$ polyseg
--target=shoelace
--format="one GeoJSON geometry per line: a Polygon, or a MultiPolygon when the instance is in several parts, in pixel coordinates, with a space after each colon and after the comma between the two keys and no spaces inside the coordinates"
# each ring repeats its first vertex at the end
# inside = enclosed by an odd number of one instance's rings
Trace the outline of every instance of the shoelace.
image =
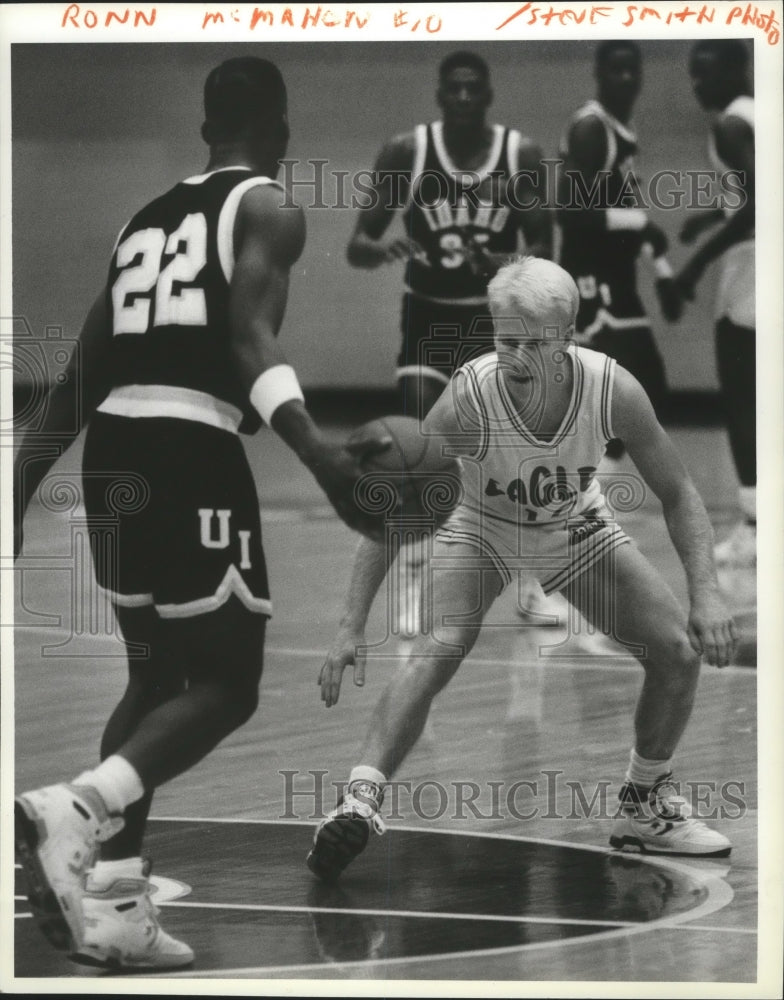
{"type": "Polygon", "coordinates": [[[386,826],[378,813],[372,804],[358,799],[353,794],[348,793],[343,800],[342,809],[345,814],[353,813],[358,815],[370,823],[376,833],[380,835],[384,834],[386,830],[386,826]]]}

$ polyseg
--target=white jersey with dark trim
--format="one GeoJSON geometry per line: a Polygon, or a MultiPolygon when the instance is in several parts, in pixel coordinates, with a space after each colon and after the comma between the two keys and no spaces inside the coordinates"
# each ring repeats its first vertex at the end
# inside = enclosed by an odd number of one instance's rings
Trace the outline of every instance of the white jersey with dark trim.
{"type": "Polygon", "coordinates": [[[473,455],[461,459],[465,494],[461,507],[477,518],[518,526],[561,526],[566,518],[583,513],[601,501],[601,492],[595,473],[609,440],[614,437],[611,420],[611,403],[616,361],[605,355],[570,344],[567,350],[573,364],[573,392],[560,427],[551,439],[541,441],[526,427],[509,394],[499,368],[496,352],[471,361],[456,372],[453,383],[455,405],[461,429],[480,441],[473,455]]]}
{"type": "Polygon", "coordinates": [[[140,210],[121,231],[111,260],[108,282],[108,303],[112,325],[112,391],[100,409],[122,416],[166,416],[201,421],[235,432],[244,418],[243,430],[255,430],[260,423],[243,390],[231,355],[228,322],[230,284],[234,266],[234,222],[242,196],[254,186],[276,183],[267,177],[252,174],[246,166],[224,168],[184,180],[140,210]]]}

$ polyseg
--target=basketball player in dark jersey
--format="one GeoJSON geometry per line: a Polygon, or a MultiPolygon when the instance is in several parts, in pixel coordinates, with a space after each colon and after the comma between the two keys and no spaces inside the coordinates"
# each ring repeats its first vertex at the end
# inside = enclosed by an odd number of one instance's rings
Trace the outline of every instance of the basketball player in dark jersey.
{"type": "MultiPolygon", "coordinates": [[[[658,413],[666,395],[665,371],[637,287],[637,262],[644,248],[654,259],[658,279],[655,285],[665,318],[675,320],[680,314],[680,303],[666,258],[667,238],[647,217],[632,167],[638,139],[629,121],[641,86],[641,53],[635,42],[615,40],[599,44],[596,53],[597,98],[586,103],[575,113],[565,133],[559,153],[563,161],[558,188],[559,222],[562,236],[560,263],[576,281],[580,295],[576,341],[612,356],[641,382],[658,413]]],[[[609,456],[618,457],[624,452],[619,442],[613,440],[608,447],[609,456]]]]}
{"type": "Polygon", "coordinates": [[[748,55],[744,41],[737,39],[699,41],[693,48],[689,67],[695,95],[703,108],[717,113],[712,125],[708,155],[720,176],[732,171],[743,192],[742,203],[732,208],[696,213],[684,225],[680,238],[689,244],[712,225],[716,229],[692,255],[675,279],[684,297],[693,299],[696,286],[707,266],[721,256],[723,264],[715,310],[716,360],[731,450],[739,482],[739,506],[742,517],[729,536],[715,548],[716,563],[745,568],[756,564],[756,357],[755,274],[755,143],[754,102],[747,79],[748,55]]]}
{"type": "MultiPolygon", "coordinates": [[[[354,453],[325,439],[306,411],[298,381],[276,341],[286,305],[290,269],[304,247],[304,220],[299,208],[285,208],[286,193],[273,179],[288,142],[286,87],[276,66],[262,59],[238,57],[214,69],[206,79],[204,138],[211,150],[206,171],[182,182],[137,212],[119,235],[110,263],[107,286],[87,318],[68,377],[81,377],[87,431],[83,463],[85,501],[97,582],[114,607],[129,653],[129,683],[103,734],[100,765],[66,783],[26,793],[17,798],[17,845],[26,870],[30,903],[49,942],[83,963],[129,969],[186,966],[194,952],[161,929],[150,896],[149,867],[141,858],[142,838],[154,788],[194,765],[255,712],[266,622],[271,612],[256,490],[238,433],[268,423],[293,448],[350,526],[369,528],[351,500],[360,469],[354,453]],[[115,544],[104,552],[105,524],[116,523],[115,544]]],[[[22,441],[17,475],[19,520],[54,458],[26,461],[37,440],[22,441]]],[[[76,424],[72,395],[53,388],[44,433],[55,434],[76,424]]]]}
{"type": "Polygon", "coordinates": [[[437,97],[443,120],[417,126],[413,131],[393,138],[382,149],[375,164],[375,183],[373,204],[361,211],[348,247],[348,261],[360,269],[404,261],[406,290],[402,305],[401,326],[403,338],[397,370],[403,413],[422,418],[442,392],[454,370],[479,351],[492,351],[492,327],[487,306],[487,283],[501,264],[517,251],[520,232],[530,254],[549,256],[551,249],[551,223],[540,192],[544,181],[540,149],[516,130],[487,123],[486,116],[493,97],[488,67],[482,58],[471,52],[454,52],[440,64],[437,97]],[[406,236],[390,237],[386,234],[396,214],[402,214],[406,236]]]}

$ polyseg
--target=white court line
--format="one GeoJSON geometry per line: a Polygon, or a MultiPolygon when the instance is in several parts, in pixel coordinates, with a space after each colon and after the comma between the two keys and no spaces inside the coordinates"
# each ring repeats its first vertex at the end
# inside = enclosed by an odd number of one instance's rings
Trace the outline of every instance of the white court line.
{"type": "MultiPolygon", "coordinates": [[[[618,653],[618,659],[608,662],[589,655],[579,660],[542,657],[534,665],[549,670],[578,670],[582,672],[589,670],[612,672],[639,672],[641,668],[639,663],[618,653]]],[[[303,656],[323,659],[326,655],[327,647],[317,649],[267,646],[265,650],[265,656],[303,656]]],[[[466,666],[509,666],[512,662],[510,658],[497,659],[493,658],[466,658],[466,666]]],[[[753,679],[756,677],[756,669],[749,666],[730,665],[717,669],[721,673],[736,676],[747,676],[753,679]]],[[[372,653],[367,659],[408,659],[409,652],[386,652],[372,653]]],[[[390,644],[397,640],[390,638],[390,644]]]]}
{"type": "Polygon", "coordinates": [[[453,920],[484,921],[510,923],[576,925],[611,927],[633,927],[639,924],[635,921],[621,921],[515,916],[488,914],[387,909],[374,909],[262,904],[237,904],[191,902],[168,902],[157,905],[168,907],[217,909],[226,910],[293,913],[328,913],[345,915],[453,920]]]}
{"type": "MultiPolygon", "coordinates": [[[[694,868],[666,857],[634,854],[634,860],[676,871],[700,883],[707,893],[707,898],[699,905],[682,913],[647,922],[616,927],[590,935],[495,948],[381,959],[365,959],[334,963],[309,963],[275,966],[242,967],[199,972],[198,978],[229,978],[233,976],[277,976],[297,972],[322,971],[326,968],[361,968],[375,965],[385,966],[491,956],[597,942],[618,937],[630,936],[655,930],[690,929],[693,922],[726,907],[734,897],[733,890],[722,878],[701,868],[694,868]]],[[[395,825],[394,829],[408,832],[477,837],[481,838],[543,844],[609,855],[617,853],[607,848],[542,838],[518,837],[508,834],[442,829],[433,829],[395,825]]],[[[313,828],[316,824],[298,820],[247,820],[235,818],[151,817],[154,822],[209,822],[307,826],[313,828]]],[[[193,972],[168,973],[164,978],[193,978],[193,972]]]]}
{"type": "MultiPolygon", "coordinates": [[[[192,902],[160,902],[158,906],[261,911],[268,912],[317,913],[327,913],[392,917],[397,916],[430,919],[444,919],[507,922],[514,923],[581,925],[615,927],[636,926],[640,923],[636,921],[603,921],[597,920],[493,915],[489,914],[443,913],[428,911],[391,910],[327,907],[290,906],[267,904],[229,904],[192,902]]],[[[724,927],[712,925],[697,925],[689,923],[689,929],[705,932],[712,932],[757,935],[758,931],[754,928],[724,927]]],[[[14,901],[26,902],[28,897],[14,895],[14,901]]],[[[31,913],[14,914],[18,918],[32,917],[31,913]]],[[[21,864],[14,867],[21,868],[21,864]]]]}

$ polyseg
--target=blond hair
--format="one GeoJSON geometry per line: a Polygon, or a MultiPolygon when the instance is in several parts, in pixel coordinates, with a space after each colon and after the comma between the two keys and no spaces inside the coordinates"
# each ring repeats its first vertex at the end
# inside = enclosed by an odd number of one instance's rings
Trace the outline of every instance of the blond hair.
{"type": "Polygon", "coordinates": [[[521,319],[531,336],[543,336],[542,330],[557,328],[562,335],[572,332],[579,304],[579,294],[574,280],[564,269],[551,261],[539,257],[523,256],[501,267],[488,286],[489,307],[497,328],[499,319],[521,319]]]}

